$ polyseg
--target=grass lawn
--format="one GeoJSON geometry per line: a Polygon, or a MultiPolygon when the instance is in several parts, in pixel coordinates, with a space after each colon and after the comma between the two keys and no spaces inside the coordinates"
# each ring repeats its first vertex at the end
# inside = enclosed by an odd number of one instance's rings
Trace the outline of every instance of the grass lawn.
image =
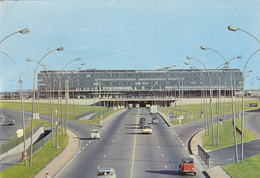
{"type": "MultiPolygon", "coordinates": [[[[105,107],[101,106],[97,106],[77,105],[70,105],[72,104],[68,105],[68,110],[67,115],[68,113],[68,119],[88,124],[95,125],[99,125],[99,120],[98,116],[96,117],[92,120],[78,120],[77,121],[76,116],[87,112],[96,110],[96,114],[97,113],[101,111],[109,110],[110,108],[105,107]]],[[[51,111],[50,104],[48,103],[37,103],[36,101],[35,106],[35,112],[36,112],[47,115],[51,115],[51,111]]],[[[12,109],[17,110],[21,110],[21,106],[20,101],[12,102],[8,101],[0,101],[0,108],[12,109]]],[[[32,103],[28,102],[23,102],[24,107],[24,111],[32,111],[32,103]]],[[[108,112],[107,112],[102,115],[104,119],[115,112],[117,111],[110,111],[108,112]]],[[[53,104],[53,116],[55,117],[57,116],[54,110],[58,110],[58,106],[57,104],[53,104]]],[[[63,104],[61,109],[60,107],[60,112],[62,109],[62,118],[65,118],[65,104],[63,104]]]]}
{"type": "MultiPolygon", "coordinates": [[[[233,145],[235,144],[234,139],[233,125],[231,120],[227,121],[225,121],[219,128],[219,147],[217,147],[217,125],[214,125],[215,144],[215,148],[213,145],[213,142],[212,131],[210,135],[204,135],[203,139],[203,143],[204,147],[208,150],[213,150],[224,147],[233,145]]],[[[250,132],[245,128],[244,131],[245,131],[244,136],[244,142],[256,139],[258,138],[250,132]]],[[[241,129],[241,119],[236,119],[236,124],[239,129],[241,129]]],[[[237,133],[236,135],[237,137],[237,143],[241,143],[241,135],[237,133]]]]}
{"type": "Polygon", "coordinates": [[[245,159],[244,158],[243,164],[238,164],[234,163],[227,165],[223,166],[222,168],[233,178],[244,178],[248,177],[253,178],[259,178],[260,176],[260,154],[259,154],[252,157],[245,159]]]}
{"type": "MultiPolygon", "coordinates": [[[[175,116],[187,115],[187,118],[182,120],[182,124],[181,122],[180,124],[178,119],[174,119],[174,125],[180,125],[184,124],[201,120],[205,119],[205,115],[204,106],[203,104],[202,109],[204,111],[203,118],[201,116],[201,104],[193,104],[189,105],[185,105],[179,106],[179,105],[172,107],[161,107],[160,106],[159,111],[162,112],[167,115],[167,112],[170,112],[175,116]],[[191,112],[193,116],[193,117],[192,121],[191,119],[191,112]]],[[[232,113],[232,105],[230,102],[226,102],[224,106],[224,103],[223,102],[220,108],[221,108],[222,113],[228,114],[232,113]]],[[[213,109],[213,117],[216,117],[218,112],[218,104],[215,103],[214,102],[212,107],[213,109]]],[[[245,101],[245,111],[248,110],[258,109],[256,108],[258,107],[249,107],[251,108],[246,107],[248,103],[257,103],[257,101],[245,101]]],[[[236,111],[240,110],[238,109],[242,110],[242,107],[240,103],[240,108],[239,106],[239,102],[235,102],[234,106],[235,110],[236,111]]],[[[210,106],[208,103],[208,111],[210,107],[210,106]]]]}
{"type": "MultiPolygon", "coordinates": [[[[68,136],[62,136],[61,132],[59,129],[58,136],[58,144],[60,148],[59,149],[55,148],[52,148],[52,143],[51,141],[35,154],[33,155],[32,160],[32,166],[29,166],[30,161],[28,158],[27,162],[27,166],[24,166],[24,162],[20,162],[20,163],[5,170],[0,173],[0,177],[3,178],[7,177],[18,178],[32,178],[38,173],[49,163],[61,153],[66,147],[68,143],[68,136]]],[[[44,126],[49,126],[49,122],[41,120],[36,120],[33,125],[37,125],[40,122],[44,122],[44,126]]],[[[56,145],[56,139],[54,139],[54,145],[56,145]]]]}

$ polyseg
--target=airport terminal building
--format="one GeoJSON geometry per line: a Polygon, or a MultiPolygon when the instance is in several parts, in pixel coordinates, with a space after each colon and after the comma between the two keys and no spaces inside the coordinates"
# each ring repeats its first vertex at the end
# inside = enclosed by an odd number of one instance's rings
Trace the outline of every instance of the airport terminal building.
{"type": "MultiPolygon", "coordinates": [[[[230,73],[229,69],[218,69],[220,70],[212,69],[208,70],[202,69],[199,70],[195,69],[181,69],[159,70],[107,70],[87,69],[85,70],[68,70],[64,71],[54,70],[46,70],[40,71],[37,76],[38,80],[38,84],[37,91],[40,96],[44,97],[48,97],[51,91],[51,95],[58,96],[58,91],[60,91],[63,97],[68,94],[70,98],[91,98],[95,97],[102,98],[165,98],[188,97],[200,97],[205,90],[209,96],[210,88],[213,92],[213,96],[217,96],[220,89],[222,96],[231,96],[230,73]]],[[[242,72],[238,69],[231,69],[233,89],[234,93],[241,90],[243,82],[243,77],[242,72]]]]}

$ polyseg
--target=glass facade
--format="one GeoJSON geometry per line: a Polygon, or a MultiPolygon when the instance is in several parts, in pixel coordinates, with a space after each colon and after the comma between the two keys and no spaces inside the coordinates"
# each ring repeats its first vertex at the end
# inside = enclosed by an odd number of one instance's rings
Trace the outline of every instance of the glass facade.
{"type": "MultiPolygon", "coordinates": [[[[83,98],[96,96],[101,97],[122,97],[126,98],[130,97],[176,97],[180,96],[187,97],[196,97],[201,96],[202,91],[209,91],[210,87],[213,91],[213,95],[216,95],[220,88],[222,96],[223,95],[231,91],[230,82],[230,73],[228,69],[215,70],[211,69],[207,71],[204,68],[199,70],[195,69],[151,70],[104,70],[89,69],[85,70],[81,70],[73,71],[69,70],[63,71],[58,71],[48,70],[40,71],[37,76],[38,80],[38,91],[41,95],[50,91],[57,97],[59,91],[65,96],[66,85],[65,84],[67,79],[68,83],[68,92],[70,97],[78,98],[83,97],[83,98]]],[[[242,87],[242,72],[238,69],[231,69],[233,86],[234,91],[239,91],[242,87]]]]}

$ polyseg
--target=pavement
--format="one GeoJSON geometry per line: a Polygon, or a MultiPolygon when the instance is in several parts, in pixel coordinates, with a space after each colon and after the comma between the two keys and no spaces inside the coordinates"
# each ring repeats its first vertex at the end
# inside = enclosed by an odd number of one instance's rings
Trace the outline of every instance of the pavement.
{"type": "MultiPolygon", "coordinates": [[[[37,178],[43,178],[47,172],[52,177],[58,177],[59,170],[60,172],[61,170],[66,168],[72,160],[78,151],[79,147],[79,140],[76,134],[71,131],[68,128],[67,133],[69,137],[68,144],[64,151],[50,163],[39,173],[34,177],[37,178]]],[[[211,178],[215,178],[219,177],[224,178],[230,178],[230,176],[220,167],[222,166],[216,166],[212,168],[210,168],[205,170],[206,174],[211,178]]],[[[190,147],[191,150],[193,155],[197,155],[198,152],[197,147],[198,144],[202,146],[203,146],[202,140],[202,136],[203,136],[205,131],[203,130],[193,136],[191,142],[190,147]]],[[[124,111],[124,110],[121,111],[113,114],[107,118],[102,121],[102,125],[104,126],[110,122],[114,117],[124,111]]],[[[171,124],[170,120],[168,116],[160,113],[169,125],[171,124]]]]}
{"type": "MultiPolygon", "coordinates": [[[[61,154],[54,159],[53,159],[51,163],[50,163],[34,177],[37,178],[44,178],[46,173],[50,173],[48,174],[52,177],[58,177],[58,173],[64,169],[66,168],[76,155],[78,151],[79,147],[79,139],[77,135],[73,132],[71,130],[67,129],[67,134],[69,137],[67,146],[61,154]]],[[[108,124],[111,120],[125,110],[121,110],[121,111],[115,113],[111,115],[105,119],[101,122],[102,126],[104,126],[108,124]]]]}

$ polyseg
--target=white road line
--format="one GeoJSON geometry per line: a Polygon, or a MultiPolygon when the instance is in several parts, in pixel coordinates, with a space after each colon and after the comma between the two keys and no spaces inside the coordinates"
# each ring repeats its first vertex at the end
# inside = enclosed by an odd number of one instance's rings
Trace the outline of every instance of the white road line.
{"type": "Polygon", "coordinates": [[[84,150],[86,148],[84,147],[81,149],[84,150]]]}

